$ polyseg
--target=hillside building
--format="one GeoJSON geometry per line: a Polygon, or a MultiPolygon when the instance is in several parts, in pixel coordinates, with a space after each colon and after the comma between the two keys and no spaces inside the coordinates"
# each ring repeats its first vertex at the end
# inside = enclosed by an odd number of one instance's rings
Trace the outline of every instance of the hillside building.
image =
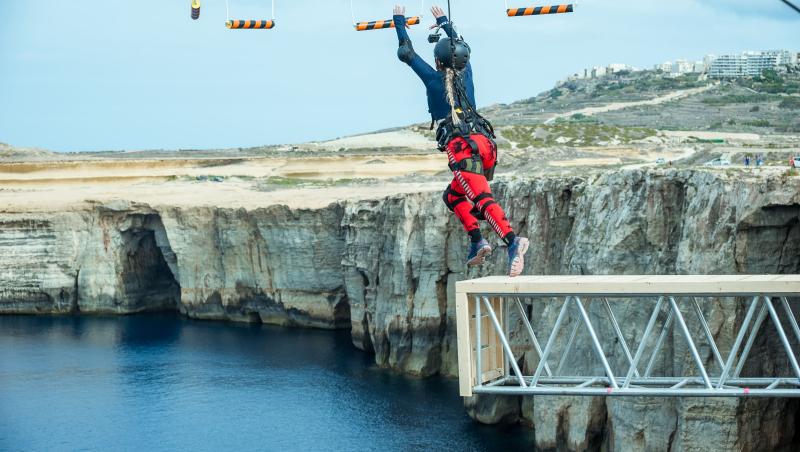
{"type": "Polygon", "coordinates": [[[749,77],[760,76],[765,69],[777,69],[784,65],[794,64],[797,60],[797,54],[786,50],[773,50],[756,52],[750,51],[732,55],[722,55],[716,58],[711,64],[708,72],[710,77],[717,78],[726,78],[749,77]]]}

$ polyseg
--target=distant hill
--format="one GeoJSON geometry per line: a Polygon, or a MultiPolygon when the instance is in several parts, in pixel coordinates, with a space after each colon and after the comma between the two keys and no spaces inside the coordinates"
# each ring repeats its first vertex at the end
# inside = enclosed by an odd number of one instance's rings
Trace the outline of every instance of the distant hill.
{"type": "Polygon", "coordinates": [[[491,106],[482,111],[497,125],[530,125],[543,123],[559,115],[561,120],[595,123],[612,126],[643,127],[672,130],[707,130],[731,132],[778,133],[800,133],[800,71],[778,73],[766,71],[763,77],[721,81],[711,80],[700,74],[687,74],[676,77],[671,77],[658,71],[622,71],[597,78],[566,81],[534,97],[509,104],[491,106]],[[643,104],[606,112],[594,112],[590,115],[578,114],[564,118],[564,114],[588,108],[652,100],[677,92],[685,92],[694,94],[652,105],[643,104]],[[689,90],[703,88],[695,94],[689,90]]]}
{"type": "Polygon", "coordinates": [[[23,161],[28,161],[42,159],[51,159],[55,154],[46,150],[35,148],[17,148],[5,143],[0,143],[0,160],[5,161],[14,161],[18,160],[23,161]]]}

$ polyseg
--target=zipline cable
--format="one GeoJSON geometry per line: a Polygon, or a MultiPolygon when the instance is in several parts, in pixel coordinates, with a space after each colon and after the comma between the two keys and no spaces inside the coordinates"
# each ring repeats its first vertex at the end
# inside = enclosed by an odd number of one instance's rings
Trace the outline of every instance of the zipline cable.
{"type": "Polygon", "coordinates": [[[793,9],[797,12],[800,13],[800,7],[799,7],[788,0],[780,0],[784,3],[793,9]]]}

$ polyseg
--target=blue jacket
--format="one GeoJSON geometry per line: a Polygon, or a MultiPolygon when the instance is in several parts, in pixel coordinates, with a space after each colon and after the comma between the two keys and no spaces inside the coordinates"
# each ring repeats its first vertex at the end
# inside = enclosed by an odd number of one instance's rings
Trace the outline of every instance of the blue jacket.
{"type": "MultiPolygon", "coordinates": [[[[438,71],[427,63],[415,52],[408,64],[423,82],[426,88],[428,108],[433,120],[439,120],[447,117],[451,109],[446,97],[444,77],[444,73],[438,71]]],[[[406,30],[406,17],[399,15],[394,15],[393,20],[400,44],[407,40],[411,42],[406,30]]],[[[475,106],[474,88],[471,64],[468,64],[463,75],[464,83],[469,101],[475,106]]],[[[447,23],[442,28],[449,37],[455,37],[455,32],[445,15],[437,19],[437,24],[447,23]]]]}

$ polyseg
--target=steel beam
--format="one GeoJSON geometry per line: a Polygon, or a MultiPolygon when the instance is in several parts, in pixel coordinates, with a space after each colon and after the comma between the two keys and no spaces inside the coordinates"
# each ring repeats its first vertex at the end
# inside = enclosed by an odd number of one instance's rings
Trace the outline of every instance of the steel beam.
{"type": "MultiPolygon", "coordinates": [[[[800,397],[800,363],[795,355],[790,335],[800,344],[800,328],[785,296],[774,296],[782,304],[776,308],[770,295],[754,295],[748,305],[744,319],[736,331],[736,337],[728,354],[723,357],[697,298],[689,296],[679,298],[668,293],[658,297],[633,356],[620,325],[605,295],[600,296],[604,313],[612,327],[599,334],[594,321],[580,296],[566,296],[542,350],[536,332],[519,296],[503,300],[502,312],[497,312],[490,298],[498,294],[471,293],[475,301],[474,343],[476,376],[472,394],[516,395],[646,396],[653,397],[800,397]],[[791,375],[749,376],[744,378],[739,376],[753,347],[760,329],[769,315],[791,368],[791,375]],[[657,359],[673,326],[680,331],[698,371],[694,376],[689,366],[679,375],[651,375],[657,359]],[[523,328],[539,360],[533,375],[523,375],[511,348],[509,337],[509,302],[516,304],[523,328]],[[490,342],[502,346],[505,375],[483,385],[483,342],[487,335],[496,334],[490,342]],[[577,375],[565,370],[565,363],[571,351],[580,344],[582,351],[590,347],[601,364],[602,372],[598,367],[589,375],[577,375]],[[607,349],[614,340],[618,341],[629,365],[625,376],[615,376],[607,349]],[[692,331],[703,335],[708,342],[715,365],[707,368],[700,354],[692,331]],[[655,330],[660,317],[664,320],[644,373],[640,374],[638,368],[655,337],[655,330]],[[565,345],[557,368],[553,369],[548,363],[558,343],[565,345]],[[565,334],[564,328],[572,303],[576,307],[578,316],[565,334]],[[685,306],[696,314],[684,316],[679,303],[685,300],[692,306],[685,306]],[[490,325],[488,332],[483,322],[487,317],[490,325]],[[586,337],[577,333],[580,328],[587,331],[586,337]],[[719,373],[709,373],[713,367],[719,367],[719,373]],[[669,306],[661,317],[665,302],[669,306]]],[[[490,367],[500,367],[499,356],[490,367]]],[[[537,323],[545,330],[550,326],[537,323]]]]}

